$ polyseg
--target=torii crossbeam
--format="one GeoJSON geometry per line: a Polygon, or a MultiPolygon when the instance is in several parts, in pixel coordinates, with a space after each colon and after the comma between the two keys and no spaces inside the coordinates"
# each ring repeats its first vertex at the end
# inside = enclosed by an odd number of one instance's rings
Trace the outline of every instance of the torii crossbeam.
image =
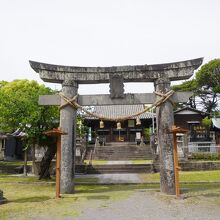
{"type": "MultiPolygon", "coordinates": [[[[161,97],[157,94],[166,93],[170,90],[170,82],[176,80],[182,80],[190,78],[195,70],[202,64],[203,58],[199,58],[190,60],[172,63],[149,65],[121,66],[105,67],[84,67],[66,66],[47,64],[38,62],[30,61],[31,66],[40,76],[45,82],[58,83],[62,83],[62,93],[70,99],[77,95],[78,84],[87,84],[110,83],[110,95],[78,96],[78,103],[81,105],[103,105],[126,104],[143,104],[152,103],[161,97]],[[155,87],[156,94],[124,94],[123,82],[153,82],[155,87]]],[[[173,156],[173,138],[171,132],[174,123],[172,102],[167,101],[157,108],[157,123],[158,143],[160,155],[160,164],[161,192],[168,194],[175,194],[175,184],[173,156]]],[[[61,153],[62,157],[61,164],[61,193],[71,193],[74,189],[72,181],[75,161],[73,161],[75,150],[75,142],[76,110],[67,105],[60,112],[60,126],[64,132],[68,133],[68,135],[63,136],[61,142],[61,153]]],[[[39,104],[44,105],[62,105],[66,102],[58,96],[42,96],[39,100],[39,104]]],[[[172,97],[173,102],[186,102],[192,93],[175,93],[172,97]]]]}

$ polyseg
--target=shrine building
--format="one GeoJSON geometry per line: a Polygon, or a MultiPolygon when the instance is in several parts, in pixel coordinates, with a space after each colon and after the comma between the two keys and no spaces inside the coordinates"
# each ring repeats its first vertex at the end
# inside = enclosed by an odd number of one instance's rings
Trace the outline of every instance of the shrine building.
{"type": "MultiPolygon", "coordinates": [[[[98,136],[106,142],[134,142],[138,139],[141,139],[142,136],[145,137],[144,133],[144,129],[152,127],[152,124],[155,119],[155,114],[150,112],[146,112],[135,118],[128,119],[120,122],[120,128],[117,123],[113,121],[101,121],[94,117],[86,116],[85,120],[85,124],[90,128],[91,134],[91,140],[98,136]]],[[[126,115],[131,115],[137,112],[141,112],[145,109],[145,105],[110,105],[108,106],[95,106],[93,110],[94,113],[101,115],[108,118],[114,118],[126,115]]]]}

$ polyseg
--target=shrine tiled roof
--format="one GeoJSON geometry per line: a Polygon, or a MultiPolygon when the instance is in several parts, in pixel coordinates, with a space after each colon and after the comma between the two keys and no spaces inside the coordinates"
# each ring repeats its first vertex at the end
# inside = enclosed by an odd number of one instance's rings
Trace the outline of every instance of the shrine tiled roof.
{"type": "MultiPolygon", "coordinates": [[[[104,117],[113,118],[122,116],[126,116],[130,115],[143,111],[145,107],[143,106],[145,105],[107,105],[103,106],[94,106],[90,111],[104,117]]],[[[155,118],[155,113],[147,112],[145,112],[138,117],[141,119],[149,119],[153,117],[154,116],[155,118]]],[[[86,116],[86,119],[97,119],[95,118],[90,116],[86,116]]]]}
{"type": "Polygon", "coordinates": [[[174,114],[191,114],[189,113],[193,114],[197,114],[196,113],[201,115],[206,116],[210,115],[210,113],[206,112],[193,108],[192,108],[188,106],[185,107],[180,109],[179,109],[174,112],[174,114]]]}

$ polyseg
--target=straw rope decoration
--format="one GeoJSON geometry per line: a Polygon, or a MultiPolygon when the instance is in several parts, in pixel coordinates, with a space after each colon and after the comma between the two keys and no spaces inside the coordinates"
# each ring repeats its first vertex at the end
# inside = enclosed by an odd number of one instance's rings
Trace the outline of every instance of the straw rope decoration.
{"type": "Polygon", "coordinates": [[[153,108],[160,106],[162,104],[167,100],[171,102],[171,104],[175,104],[173,102],[170,98],[174,93],[174,92],[175,91],[171,90],[166,93],[154,92],[157,95],[161,96],[161,98],[157,100],[150,106],[141,111],[130,115],[117,117],[115,118],[106,117],[89,111],[85,108],[82,106],[78,104],[76,100],[78,95],[74,96],[71,100],[62,93],[59,93],[59,95],[66,103],[60,106],[60,109],[64,108],[65,106],[69,105],[75,109],[79,109],[85,113],[93,117],[97,118],[101,120],[114,121],[118,122],[120,121],[124,121],[128,119],[134,118],[148,111],[153,108]]]}

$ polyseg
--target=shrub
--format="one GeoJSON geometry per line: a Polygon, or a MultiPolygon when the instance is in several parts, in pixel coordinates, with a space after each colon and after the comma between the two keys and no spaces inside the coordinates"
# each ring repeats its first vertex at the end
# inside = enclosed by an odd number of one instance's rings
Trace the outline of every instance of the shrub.
{"type": "Polygon", "coordinates": [[[192,153],[191,159],[194,160],[220,160],[220,153],[192,153]]]}

